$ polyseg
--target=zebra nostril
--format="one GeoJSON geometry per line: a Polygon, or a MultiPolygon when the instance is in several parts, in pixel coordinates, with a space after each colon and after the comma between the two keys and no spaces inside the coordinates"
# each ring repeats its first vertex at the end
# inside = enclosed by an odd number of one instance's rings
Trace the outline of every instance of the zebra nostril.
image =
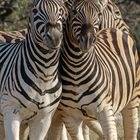
{"type": "Polygon", "coordinates": [[[94,37],[93,40],[94,43],[96,41],[96,37],[94,37]]]}
{"type": "Polygon", "coordinates": [[[91,39],[92,41],[90,42],[95,43],[96,41],[96,37],[95,36],[91,39]]]}
{"type": "Polygon", "coordinates": [[[51,41],[53,40],[52,37],[49,32],[46,34],[46,38],[51,41]]]}

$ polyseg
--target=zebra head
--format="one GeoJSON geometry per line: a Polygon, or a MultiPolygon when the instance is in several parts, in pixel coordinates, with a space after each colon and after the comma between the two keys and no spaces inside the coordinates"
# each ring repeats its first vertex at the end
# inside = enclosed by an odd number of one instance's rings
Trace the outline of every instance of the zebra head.
{"type": "Polygon", "coordinates": [[[40,44],[46,47],[48,47],[48,49],[54,49],[59,48],[62,40],[63,35],[62,26],[67,16],[67,9],[65,8],[63,0],[34,0],[33,3],[31,11],[31,15],[29,19],[30,19],[29,25],[29,29],[31,33],[33,40],[35,43],[40,44]]]}
{"type": "MultiPolygon", "coordinates": [[[[121,12],[118,6],[113,2],[111,1],[113,0],[109,0],[107,7],[108,11],[109,9],[108,15],[110,11],[111,15],[109,17],[108,21],[113,24],[115,25],[111,27],[115,28],[119,29],[128,33],[129,32],[130,32],[128,25],[127,25],[123,19],[121,12]]],[[[103,14],[105,15],[104,12],[103,14]]]]}
{"type": "Polygon", "coordinates": [[[96,34],[99,29],[100,25],[100,20],[101,14],[104,9],[106,6],[108,1],[104,0],[97,0],[99,1],[91,0],[75,0],[72,5],[73,5],[70,12],[68,20],[68,25],[69,35],[71,42],[73,42],[75,46],[79,47],[81,50],[82,51],[88,51],[95,42],[96,40],[96,34]]]}
{"type": "Polygon", "coordinates": [[[121,12],[118,7],[114,2],[111,1],[113,0],[109,0],[107,7],[107,8],[110,12],[111,13],[112,13],[113,18],[116,19],[123,19],[122,16],[121,12]]]}

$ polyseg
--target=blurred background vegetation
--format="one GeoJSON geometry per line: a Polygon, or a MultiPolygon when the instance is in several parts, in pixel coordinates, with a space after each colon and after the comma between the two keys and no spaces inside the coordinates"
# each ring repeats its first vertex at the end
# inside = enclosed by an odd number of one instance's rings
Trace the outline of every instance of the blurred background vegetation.
{"type": "MultiPolygon", "coordinates": [[[[27,27],[28,17],[27,19],[30,10],[30,6],[31,0],[0,0],[0,30],[3,31],[10,31],[22,29],[26,27],[27,27]]],[[[114,0],[115,2],[119,7],[122,13],[124,19],[129,26],[132,32],[136,39],[137,45],[137,47],[140,54],[140,0],[114,0]]]]}
{"type": "Polygon", "coordinates": [[[26,27],[27,27],[28,18],[27,18],[29,13],[31,0],[0,0],[0,30],[3,31],[10,31],[22,29],[26,27]]]}

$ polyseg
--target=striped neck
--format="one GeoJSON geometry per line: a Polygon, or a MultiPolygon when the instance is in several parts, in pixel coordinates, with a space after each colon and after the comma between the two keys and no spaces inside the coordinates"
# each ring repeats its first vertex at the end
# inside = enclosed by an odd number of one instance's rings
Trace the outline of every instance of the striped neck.
{"type": "Polygon", "coordinates": [[[40,78],[44,81],[46,82],[49,76],[52,80],[55,79],[58,73],[59,55],[59,49],[54,50],[50,50],[46,48],[48,47],[42,44],[39,44],[35,43],[30,33],[30,31],[26,36],[26,38],[24,44],[24,48],[22,49],[22,53],[26,56],[24,57],[27,64],[31,69],[32,73],[33,73],[37,76],[36,77],[40,78]]]}
{"type": "MultiPolygon", "coordinates": [[[[94,45],[87,53],[83,53],[76,45],[72,44],[68,37],[68,34],[65,34],[64,39],[64,45],[62,51],[61,60],[60,62],[62,66],[61,71],[62,78],[63,84],[64,86],[68,84],[75,86],[79,86],[85,83],[87,82],[85,81],[92,81],[92,83],[94,83],[101,84],[98,82],[101,75],[102,77],[102,79],[108,80],[106,73],[104,68],[103,68],[104,66],[100,61],[94,45]],[[82,74],[82,78],[81,76],[82,74]],[[66,76],[67,75],[69,76],[66,76]],[[84,79],[86,80],[83,80],[84,79]]],[[[88,88],[89,90],[93,87],[88,85],[85,87],[88,88]]],[[[64,88],[65,90],[65,87],[64,88]]]]}

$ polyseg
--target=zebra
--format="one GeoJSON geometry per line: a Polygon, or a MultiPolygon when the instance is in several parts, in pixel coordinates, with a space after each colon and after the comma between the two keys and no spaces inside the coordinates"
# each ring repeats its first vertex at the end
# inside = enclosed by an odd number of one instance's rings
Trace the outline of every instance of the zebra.
{"type": "MultiPolygon", "coordinates": [[[[45,140],[49,140],[50,138],[50,140],[54,139],[57,140],[55,139],[61,140],[59,139],[63,140],[67,140],[68,138],[68,137],[65,126],[64,127],[64,123],[63,125],[60,120],[62,119],[58,117],[62,117],[56,113],[58,112],[56,112],[53,117],[51,125],[56,126],[54,127],[53,127],[49,130],[48,134],[45,138],[45,140]],[[60,121],[55,121],[55,120],[59,120],[60,121]],[[59,127],[56,127],[57,125],[59,127]],[[55,134],[56,132],[56,136],[55,134]]],[[[25,39],[25,35],[27,34],[27,29],[25,28],[18,31],[16,31],[8,32],[0,31],[0,42],[6,42],[13,43],[21,41],[24,39],[25,39]]],[[[20,130],[20,140],[24,140],[27,139],[28,135],[28,126],[26,123],[25,126],[24,124],[20,130]]],[[[3,131],[3,125],[1,125],[0,130],[0,135],[5,133],[3,131]]],[[[1,136],[1,139],[4,140],[4,135],[3,135],[3,137],[1,136]]]]}
{"type": "MultiPolygon", "coordinates": [[[[104,10],[103,10],[103,13],[101,14],[102,15],[101,18],[102,20],[101,20],[101,26],[102,28],[106,28],[110,26],[114,27],[114,25],[124,25],[119,27],[119,28],[122,27],[125,28],[125,30],[128,30],[128,26],[124,23],[124,21],[122,20],[122,17],[121,14],[118,8],[117,7],[113,2],[109,1],[104,10]],[[108,24],[107,23],[105,23],[106,21],[110,21],[110,23],[108,22],[108,24]],[[117,23],[117,24],[113,24],[113,23],[117,23]],[[112,23],[111,25],[110,23],[112,23]],[[108,19],[108,20],[105,20],[108,19]],[[118,24],[118,23],[120,23],[118,24]],[[115,9],[115,10],[114,10],[115,9]],[[111,18],[110,18],[111,17],[111,18]]],[[[73,1],[70,2],[70,0],[67,2],[71,4],[66,4],[69,5],[69,8],[73,2],[73,1]]],[[[101,132],[100,131],[102,131],[100,130],[98,133],[100,135],[102,136],[101,132]]],[[[95,131],[96,131],[96,127],[95,127],[95,131]]],[[[68,7],[67,8],[68,8],[68,7]]],[[[71,8],[70,8],[71,9],[71,8]]],[[[118,28],[118,27],[117,27],[118,28]]],[[[26,29],[25,30],[26,30],[26,29]]],[[[15,33],[14,33],[15,34],[15,33]]],[[[18,33],[19,34],[19,33],[18,33]]],[[[53,131],[54,132],[54,131],[53,131]]]]}
{"type": "Polygon", "coordinates": [[[100,24],[101,22],[100,26],[100,30],[106,28],[110,28],[110,27],[119,29],[127,33],[131,33],[129,26],[127,25],[123,19],[121,12],[119,9],[119,8],[112,0],[108,0],[108,4],[107,5],[101,14],[101,19],[100,24]]]}
{"type": "MultiPolygon", "coordinates": [[[[108,2],[105,7],[100,14],[101,19],[100,22],[100,30],[104,28],[108,28],[113,27],[111,28],[116,28],[129,33],[130,31],[129,27],[125,22],[123,19],[122,15],[118,7],[112,0],[108,0],[108,2]]],[[[0,31],[0,41],[3,42],[17,42],[24,39],[26,34],[27,34],[27,29],[25,28],[18,31],[6,32],[4,32],[0,31]]],[[[69,11],[73,8],[72,7],[74,0],[69,0],[65,1],[65,6],[66,6],[68,11],[71,12],[69,11]]]]}
{"type": "MultiPolygon", "coordinates": [[[[105,29],[103,28],[108,28],[113,27],[111,28],[116,28],[125,32],[128,33],[130,32],[130,30],[128,26],[124,21],[123,19],[120,11],[116,4],[114,3],[110,0],[109,0],[107,4],[104,4],[105,6],[103,10],[99,13],[100,17],[100,22],[99,20],[100,25],[98,30],[105,29]]],[[[100,126],[97,121],[89,122],[86,120],[85,119],[84,124],[86,124],[95,132],[101,137],[103,137],[103,134],[100,126]]],[[[69,12],[70,12],[73,6],[73,4],[74,0],[69,0],[68,2],[67,0],[67,5],[66,5],[68,8],[69,12]]],[[[86,140],[90,139],[89,138],[89,135],[85,129],[84,127],[86,127],[87,130],[87,127],[85,126],[83,126],[83,130],[85,131],[84,134],[86,140]]],[[[73,9],[73,13],[75,12],[73,9]]],[[[56,129],[56,125],[54,125],[55,127],[56,129]]],[[[79,12],[78,10],[77,13],[79,12]]],[[[83,14],[85,14],[84,12],[83,14]]],[[[75,14],[74,16],[76,16],[75,14]]]]}
{"type": "MultiPolygon", "coordinates": [[[[129,32],[129,28],[123,20],[121,13],[118,7],[110,0],[107,2],[109,3],[105,3],[104,6],[104,10],[103,8],[102,12],[99,12],[100,19],[100,23],[99,21],[100,25],[99,30],[103,29],[104,28],[108,28],[110,27],[117,28],[123,31],[129,32]]],[[[92,127],[90,123],[86,121],[86,123],[91,127],[89,128],[93,127],[92,130],[94,130],[99,135],[102,137],[102,131],[99,125],[95,123],[98,123],[96,122],[94,123],[96,124],[94,128],[92,124],[92,127]]],[[[73,0],[68,0],[66,3],[67,9],[69,9],[69,12],[71,10],[73,2],[75,1],[73,0]]],[[[55,127],[57,126],[55,125],[54,125],[55,127]]],[[[53,131],[52,131],[53,133],[55,132],[53,131]]]]}
{"type": "Polygon", "coordinates": [[[116,28],[111,28],[99,31],[100,27],[101,27],[99,23],[100,19],[98,15],[99,12],[94,10],[94,12],[90,9],[93,2],[88,0],[78,0],[74,2],[74,3],[65,27],[64,30],[64,42],[60,58],[61,76],[63,87],[62,93],[62,97],[58,108],[60,111],[63,120],[73,139],[83,140],[81,125],[83,120],[94,120],[98,119],[103,129],[104,135],[107,140],[117,140],[117,136],[116,127],[114,119],[114,114],[121,111],[124,119],[125,140],[137,140],[136,136],[138,125],[138,92],[135,92],[136,86],[140,86],[137,82],[139,77],[139,63],[138,56],[134,41],[130,34],[127,33],[116,28]],[[69,128],[75,127],[75,131],[72,132],[69,128]],[[128,125],[129,122],[129,127],[126,127],[126,123],[128,125]]]}
{"type": "MultiPolygon", "coordinates": [[[[129,26],[127,25],[123,19],[121,12],[119,9],[119,7],[111,0],[109,0],[102,2],[102,0],[98,0],[97,2],[101,4],[99,5],[103,4],[104,8],[99,14],[100,18],[101,18],[100,21],[100,30],[104,28],[108,28],[110,27],[119,29],[126,32],[130,32],[129,26]]],[[[67,0],[65,3],[66,6],[69,12],[71,11],[73,4],[75,0],[67,0]]],[[[95,2],[96,4],[96,1],[95,2]]]]}
{"type": "Polygon", "coordinates": [[[19,130],[21,123],[28,123],[30,130],[29,134],[29,138],[33,140],[43,140],[50,126],[53,115],[59,103],[61,97],[62,91],[62,86],[59,75],[58,70],[59,59],[60,53],[60,48],[63,37],[63,30],[62,25],[65,20],[67,16],[67,10],[62,0],[33,0],[29,20],[28,34],[26,35],[25,39],[17,43],[0,43],[0,82],[0,117],[4,123],[5,133],[7,140],[19,140],[19,130]]]}

